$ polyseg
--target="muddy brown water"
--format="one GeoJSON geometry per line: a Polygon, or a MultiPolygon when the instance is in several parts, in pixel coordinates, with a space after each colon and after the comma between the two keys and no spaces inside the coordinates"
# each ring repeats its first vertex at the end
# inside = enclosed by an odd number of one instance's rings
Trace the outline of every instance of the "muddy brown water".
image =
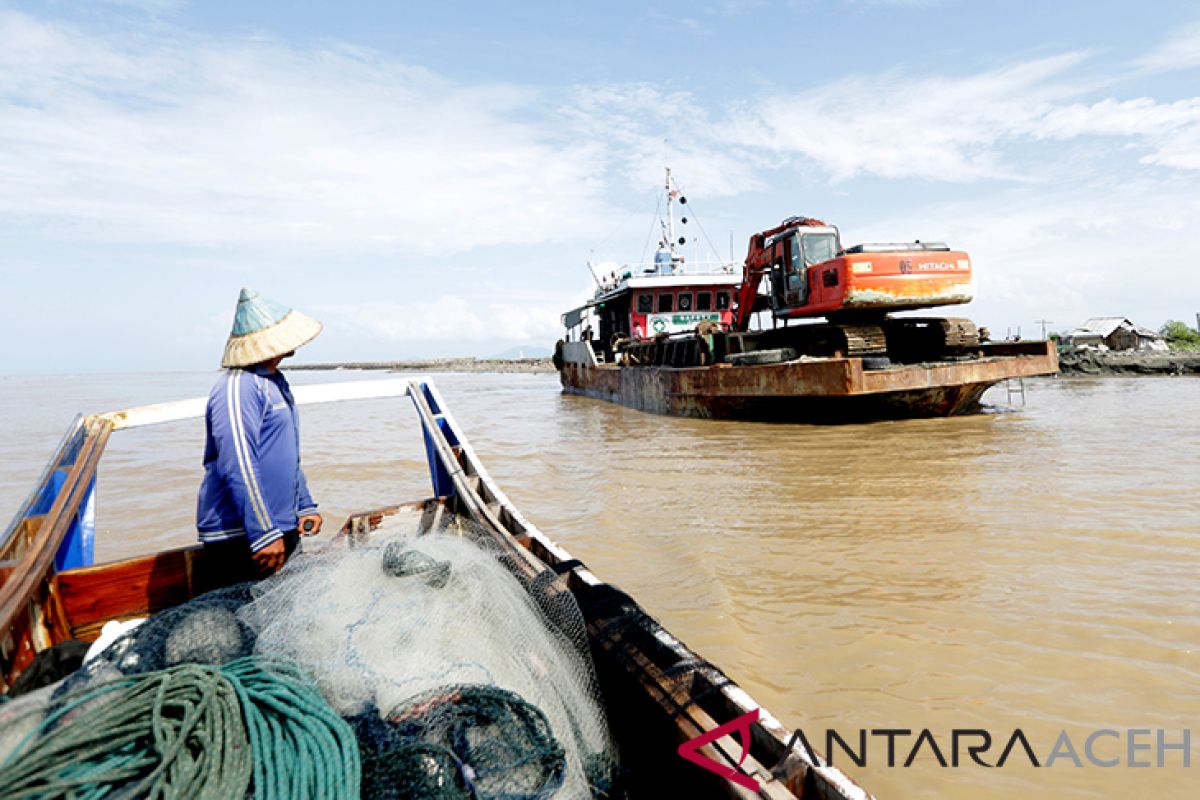
{"type": "MultiPolygon", "coordinates": [[[[860,730],[899,729],[895,767],[887,767],[886,736],[868,734],[867,767],[834,759],[880,798],[1197,796],[1200,785],[1200,417],[1200,377],[1082,378],[1029,380],[1024,410],[959,418],[826,427],[687,420],[650,415],[604,402],[560,394],[554,375],[444,374],[435,380],[493,476],[530,519],[603,576],[626,589],[692,647],[722,667],[789,727],[800,727],[819,748],[829,728],[857,746],[860,730]],[[1033,768],[1019,746],[1000,769],[973,765],[960,743],[960,767],[941,767],[928,745],[902,767],[920,730],[928,729],[949,762],[954,729],[984,729],[998,741],[983,759],[995,763],[1002,745],[1019,728],[1043,763],[1064,731],[1084,766],[1060,756],[1051,767],[1033,768]],[[1191,769],[1178,750],[1165,750],[1165,767],[1156,767],[1158,729],[1170,745],[1191,729],[1191,769]],[[1093,755],[1118,766],[1096,767],[1083,753],[1086,737],[1100,728],[1117,732],[1094,739],[1093,755]]],[[[425,496],[430,492],[415,415],[402,399],[304,408],[303,447],[309,482],[332,528],[354,510],[425,496]]],[[[202,423],[194,421],[114,434],[100,472],[98,555],[111,559],[190,542],[202,446],[202,423]]],[[[205,394],[216,373],[0,378],[0,516],[6,521],[30,487],[72,414],[205,394]]],[[[294,383],[376,379],[380,373],[296,373],[294,383]]],[[[984,399],[1003,405],[1006,394],[994,390],[984,399]]]]}

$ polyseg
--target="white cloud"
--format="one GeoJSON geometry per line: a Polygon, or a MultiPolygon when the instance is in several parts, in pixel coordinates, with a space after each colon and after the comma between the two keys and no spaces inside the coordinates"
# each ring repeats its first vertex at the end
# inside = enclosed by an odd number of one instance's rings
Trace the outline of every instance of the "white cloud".
{"type": "Polygon", "coordinates": [[[962,78],[936,76],[917,77],[897,71],[871,76],[850,77],[815,89],[755,99],[728,124],[729,140],[736,144],[807,157],[828,171],[835,182],[863,175],[876,175],[893,179],[916,178],[960,182],[989,178],[1021,178],[1020,170],[1005,164],[998,146],[1015,132],[1027,130],[1035,119],[1072,91],[1050,80],[1081,62],[1083,54],[1074,53],[1028,62],[962,78]]]}
{"type": "MultiPolygon", "coordinates": [[[[781,164],[815,162],[837,183],[859,176],[956,182],[1040,179],[1038,160],[1010,151],[1040,141],[1102,136],[1136,147],[1144,165],[1200,170],[1200,100],[1088,99],[1095,86],[1068,75],[1087,58],[1072,52],[960,77],[911,75],[900,71],[849,77],[811,90],[760,97],[729,111],[707,108],[696,95],[643,83],[579,87],[554,108],[544,94],[514,85],[463,86],[417,67],[344,45],[302,49],[266,39],[212,41],[157,27],[155,34],[99,36],[12,12],[0,14],[0,209],[14,226],[82,240],[268,248],[277,252],[318,247],[367,252],[457,253],[482,245],[586,241],[613,216],[606,192],[657,185],[668,163],[700,197],[716,198],[764,190],[781,164]]],[[[1183,34],[1155,52],[1185,52],[1183,34]]]]}
{"type": "Polygon", "coordinates": [[[319,304],[312,307],[312,312],[328,325],[334,336],[340,333],[348,338],[369,337],[386,342],[425,342],[434,341],[475,342],[550,342],[559,336],[561,327],[559,316],[566,307],[504,302],[484,302],[458,295],[444,295],[430,301],[405,303],[384,301],[348,304],[319,304]]]}
{"type": "Polygon", "coordinates": [[[1157,327],[1168,317],[1189,316],[1194,298],[1200,296],[1200,272],[1185,266],[1200,256],[1192,229],[1194,220],[1200,217],[1200,197],[1188,180],[1135,180],[1113,181],[1102,189],[1093,183],[1047,191],[1041,186],[1024,186],[963,201],[926,204],[875,221],[863,239],[884,238],[889,231],[928,231],[930,239],[941,239],[970,253],[978,281],[978,299],[961,312],[1002,335],[1005,326],[1023,325],[1028,334],[1033,320],[1046,317],[1054,321],[1053,329],[1067,329],[1099,314],[1128,314],[1140,324],[1157,327]]]}
{"type": "Polygon", "coordinates": [[[767,0],[722,0],[709,7],[708,13],[717,15],[730,16],[742,16],[758,10],[768,5],[767,0]]]}
{"type": "Polygon", "coordinates": [[[539,115],[537,95],[509,85],[462,86],[422,70],[342,45],[304,51],[268,40],[213,42],[179,34],[108,39],[14,13],[0,14],[0,210],[27,228],[48,227],[86,240],[222,245],[448,252],[497,243],[527,244],[563,239],[590,227],[606,207],[596,199],[599,148],[587,142],[556,139],[550,130],[522,120],[539,115]]]}
{"type": "Polygon", "coordinates": [[[878,176],[895,180],[914,178],[953,183],[983,180],[1035,181],[1043,178],[1047,159],[1033,145],[1044,140],[1069,141],[1091,136],[1115,138],[1142,151],[1141,163],[1188,170],[1200,168],[1200,97],[1164,103],[1149,98],[1082,100],[1104,85],[1068,75],[1085,60],[1085,53],[1069,53],[963,77],[917,76],[897,71],[879,75],[851,77],[817,89],[754,100],[725,126],[732,144],[813,160],[837,182],[860,176],[878,176]]]}
{"type": "Polygon", "coordinates": [[[1041,117],[1031,131],[1035,136],[1067,140],[1087,135],[1118,137],[1136,141],[1150,151],[1140,159],[1143,163],[1188,170],[1200,170],[1200,98],[1192,98],[1164,104],[1144,97],[1126,101],[1119,101],[1109,98],[1093,104],[1074,104],[1049,111],[1041,117]]]}
{"type": "Polygon", "coordinates": [[[714,29],[697,19],[680,15],[663,13],[651,8],[644,13],[646,21],[660,31],[668,35],[675,35],[682,34],[700,38],[710,37],[715,33],[714,29]]]}
{"type": "Polygon", "coordinates": [[[763,188],[764,182],[756,170],[756,156],[730,147],[702,103],[689,92],[664,90],[650,83],[581,86],[560,110],[575,136],[587,140],[605,142],[608,163],[634,187],[654,186],[662,182],[664,165],[674,168],[677,174],[686,177],[689,190],[710,198],[734,195],[763,188]]]}
{"type": "MultiPolygon", "coordinates": [[[[1194,183],[1200,164],[1200,98],[1118,97],[1123,74],[1107,75],[1098,58],[1078,51],[966,74],[936,75],[898,69],[753,97],[730,109],[695,89],[632,83],[537,89],[506,83],[468,85],[345,43],[300,48],[266,37],[213,39],[179,31],[160,21],[136,29],[90,32],[16,13],[0,13],[0,268],[19,262],[28,285],[41,292],[54,269],[97,242],[104,254],[88,262],[117,279],[150,272],[158,255],[180,272],[269,283],[290,280],[327,304],[310,308],[329,325],[326,343],[478,342],[552,342],[587,247],[610,243],[596,258],[637,256],[649,219],[630,222],[611,208],[642,204],[669,164],[696,200],[721,199],[721,222],[744,233],[763,228],[762,209],[792,198],[797,174],[807,194],[858,193],[854,239],[942,238],[971,252],[980,271],[980,320],[1047,316],[1067,324],[1094,313],[1132,313],[1147,325],[1200,294],[1190,227],[1200,214],[1194,183]],[[872,192],[914,199],[893,215],[872,192]],[[950,183],[989,182],[969,200],[950,183]],[[473,251],[452,267],[444,256],[473,251]],[[375,302],[351,302],[369,291],[375,302]]],[[[1144,68],[1184,68],[1194,32],[1182,32],[1142,60],[1144,68]]],[[[188,319],[198,338],[224,337],[229,318],[188,319]]],[[[130,310],[118,279],[104,305],[116,315],[130,310]]]]}
{"type": "Polygon", "coordinates": [[[128,7],[149,14],[164,14],[178,11],[188,5],[188,0],[103,0],[106,4],[122,7],[128,7]]]}
{"type": "Polygon", "coordinates": [[[869,8],[886,7],[894,7],[920,9],[934,8],[944,4],[944,0],[843,0],[844,4],[856,6],[864,6],[869,8]]]}
{"type": "Polygon", "coordinates": [[[1159,46],[1136,61],[1136,65],[1149,72],[1161,72],[1190,69],[1200,67],[1200,22],[1181,28],[1159,46]]]}

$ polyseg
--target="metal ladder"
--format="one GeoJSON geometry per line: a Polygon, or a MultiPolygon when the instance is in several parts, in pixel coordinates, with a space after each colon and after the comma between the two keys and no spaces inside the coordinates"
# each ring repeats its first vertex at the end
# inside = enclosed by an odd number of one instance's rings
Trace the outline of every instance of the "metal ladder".
{"type": "Polygon", "coordinates": [[[1007,396],[1007,402],[1010,407],[1014,407],[1013,397],[1019,397],[1020,402],[1018,407],[1024,407],[1026,402],[1025,393],[1025,387],[1023,377],[1008,378],[1005,382],[1007,396]]]}

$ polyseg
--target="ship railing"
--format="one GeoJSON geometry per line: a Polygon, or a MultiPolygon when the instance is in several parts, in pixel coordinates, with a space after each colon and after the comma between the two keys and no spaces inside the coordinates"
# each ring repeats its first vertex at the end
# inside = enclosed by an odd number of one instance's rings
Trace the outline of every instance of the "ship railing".
{"type": "MultiPolygon", "coordinates": [[[[673,269],[663,274],[676,275],[704,275],[737,274],[741,269],[741,265],[734,262],[728,262],[716,260],[704,260],[706,261],[681,262],[675,263],[673,269]]],[[[641,277],[652,274],[659,274],[659,269],[661,265],[654,262],[638,262],[623,265],[620,272],[616,274],[621,277],[641,277]]]]}

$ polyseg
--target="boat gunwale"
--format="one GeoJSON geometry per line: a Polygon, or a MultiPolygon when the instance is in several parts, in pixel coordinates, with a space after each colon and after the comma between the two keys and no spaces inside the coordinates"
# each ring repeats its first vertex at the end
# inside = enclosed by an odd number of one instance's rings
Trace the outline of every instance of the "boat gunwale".
{"type": "MultiPolygon", "coordinates": [[[[747,755],[754,745],[772,751],[772,763],[761,763],[765,776],[778,781],[797,797],[803,794],[806,778],[813,777],[816,790],[822,797],[861,800],[872,797],[842,771],[818,756],[815,762],[795,742],[795,735],[715,665],[697,654],[633,600],[637,607],[654,626],[654,639],[671,652],[678,665],[689,665],[689,669],[675,673],[669,678],[664,674],[652,676],[660,689],[669,682],[679,687],[696,678],[707,685],[696,694],[702,699],[689,698],[682,706],[673,700],[674,708],[667,708],[679,726],[686,722],[693,726],[689,739],[707,733],[721,722],[707,713],[705,706],[715,706],[718,699],[727,701],[720,716],[740,717],[758,710],[758,721],[750,726],[750,742],[745,742],[747,755]],[[689,716],[699,709],[706,719],[698,720],[689,716]],[[710,671],[719,676],[714,680],[710,671]]],[[[428,436],[443,441],[448,427],[460,445],[446,454],[462,468],[451,476],[467,495],[477,495],[485,501],[482,506],[489,519],[500,520],[487,505],[488,495],[521,529],[516,534],[501,525],[493,530],[502,540],[511,537],[526,558],[533,558],[555,571],[571,592],[576,594],[569,584],[572,579],[589,588],[612,587],[525,518],[496,484],[457,425],[435,386],[431,382],[423,394],[431,396],[447,426],[439,425],[428,404],[416,403],[428,436]],[[479,477],[479,487],[471,487],[467,475],[479,477]],[[546,554],[536,552],[535,546],[546,554]]],[[[754,757],[734,758],[713,743],[700,749],[721,755],[735,772],[745,771],[743,761],[754,757]]]]}
{"type": "Polygon", "coordinates": [[[51,475],[58,469],[73,439],[78,433],[86,418],[83,414],[77,414],[69,425],[36,481],[32,490],[25,497],[11,520],[0,535],[0,557],[8,556],[16,546],[14,539],[21,524],[39,498],[42,488],[48,481],[51,475]]]}

